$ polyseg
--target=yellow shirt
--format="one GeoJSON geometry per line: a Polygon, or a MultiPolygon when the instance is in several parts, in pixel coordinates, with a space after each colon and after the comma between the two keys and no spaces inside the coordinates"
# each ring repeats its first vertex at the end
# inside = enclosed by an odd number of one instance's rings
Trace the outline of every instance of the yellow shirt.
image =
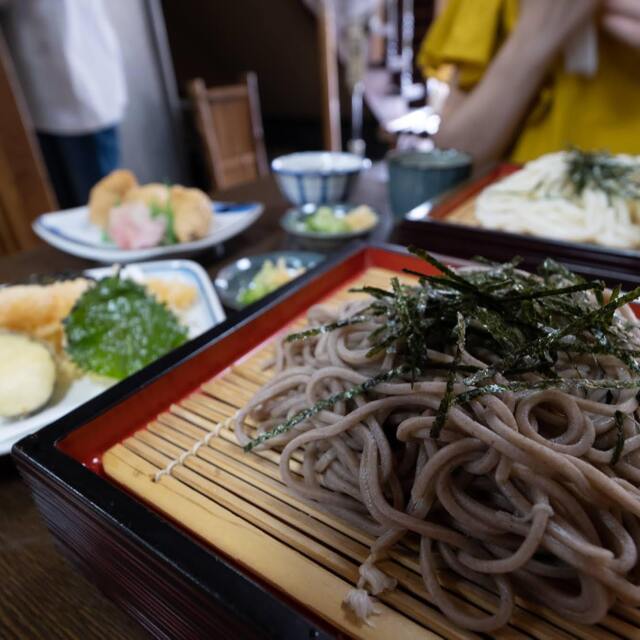
{"type": "MultiPolygon", "coordinates": [[[[514,162],[525,162],[546,153],[562,150],[572,145],[587,150],[607,150],[613,153],[640,154],[640,56],[631,49],[599,32],[599,65],[595,76],[589,78],[565,72],[562,57],[554,64],[513,145],[510,156],[514,162]]],[[[443,64],[454,64],[458,70],[458,83],[461,89],[470,91],[479,80],[517,21],[518,0],[449,0],[444,11],[436,20],[422,43],[418,61],[426,75],[430,75],[443,64]]],[[[507,92],[511,89],[506,85],[503,90],[507,92]]]]}

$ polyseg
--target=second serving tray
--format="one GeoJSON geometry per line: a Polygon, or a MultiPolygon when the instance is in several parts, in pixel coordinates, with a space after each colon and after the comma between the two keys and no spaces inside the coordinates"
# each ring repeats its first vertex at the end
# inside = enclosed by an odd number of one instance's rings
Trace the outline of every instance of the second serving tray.
{"type": "Polygon", "coordinates": [[[531,268],[548,257],[561,261],[574,271],[591,278],[604,278],[611,286],[620,283],[629,288],[636,285],[640,272],[640,251],[616,249],[587,244],[574,243],[482,228],[473,223],[476,198],[484,188],[518,170],[518,165],[502,164],[482,176],[473,179],[409,212],[397,228],[394,239],[403,244],[415,244],[430,250],[468,258],[480,255],[500,261],[509,260],[515,255],[522,256],[524,266],[531,268]]]}

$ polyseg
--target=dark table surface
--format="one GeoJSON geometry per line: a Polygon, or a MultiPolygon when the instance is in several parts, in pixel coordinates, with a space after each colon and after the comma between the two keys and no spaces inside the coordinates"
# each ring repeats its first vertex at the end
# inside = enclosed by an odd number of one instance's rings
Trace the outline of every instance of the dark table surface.
{"type": "MultiPolygon", "coordinates": [[[[0,636],[1,640],[18,639],[121,639],[134,640],[147,637],[145,631],[114,605],[64,560],[54,547],[53,540],[42,521],[28,492],[9,457],[0,458],[0,636]]],[[[265,212],[253,226],[225,244],[223,256],[219,257],[212,251],[195,257],[213,277],[223,265],[244,256],[282,249],[300,248],[280,229],[279,220],[287,206],[272,178],[267,178],[217,195],[218,199],[237,201],[259,201],[265,204],[265,212]]],[[[20,282],[35,274],[46,274],[81,269],[96,265],[88,261],[72,257],[47,246],[13,256],[0,259],[0,282],[20,282]]],[[[372,235],[375,240],[388,240],[392,233],[392,222],[387,205],[386,184],[382,181],[381,166],[375,168],[361,178],[350,201],[372,205],[381,215],[381,223],[372,235]]]]}

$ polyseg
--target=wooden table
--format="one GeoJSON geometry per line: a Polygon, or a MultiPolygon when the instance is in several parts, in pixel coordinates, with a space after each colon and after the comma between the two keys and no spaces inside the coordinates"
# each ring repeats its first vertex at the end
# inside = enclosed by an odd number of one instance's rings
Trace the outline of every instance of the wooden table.
{"type": "MultiPolygon", "coordinates": [[[[1,640],[20,639],[83,639],[135,640],[146,637],[146,632],[103,596],[99,591],[64,560],[54,547],[52,539],[41,520],[27,489],[22,483],[10,458],[0,458],[0,636],[1,640]]],[[[202,255],[198,259],[212,276],[225,264],[243,256],[281,249],[299,248],[280,228],[279,220],[287,206],[272,178],[268,177],[258,182],[219,194],[217,198],[235,201],[259,201],[265,204],[265,213],[251,228],[226,244],[223,258],[217,258],[211,253],[202,255]]],[[[45,274],[90,267],[92,263],[66,255],[52,248],[44,246],[34,250],[0,260],[0,282],[15,282],[24,280],[34,273],[45,274]]],[[[382,222],[372,237],[377,240],[389,239],[392,229],[392,222],[387,204],[386,185],[381,179],[379,166],[361,178],[352,201],[371,205],[381,214],[382,222]]]]}

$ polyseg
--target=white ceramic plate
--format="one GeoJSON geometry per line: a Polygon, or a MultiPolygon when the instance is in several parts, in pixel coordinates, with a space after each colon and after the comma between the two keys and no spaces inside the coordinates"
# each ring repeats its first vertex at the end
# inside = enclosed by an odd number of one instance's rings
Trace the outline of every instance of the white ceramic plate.
{"type": "Polygon", "coordinates": [[[134,250],[125,250],[104,241],[101,229],[90,222],[88,210],[86,206],[43,214],[34,221],[33,228],[36,234],[46,242],[60,250],[76,256],[105,263],[124,263],[180,255],[190,255],[211,247],[218,245],[245,230],[262,214],[263,206],[259,203],[232,203],[214,202],[212,214],[214,218],[208,236],[192,242],[134,250]]]}
{"type": "MultiPolygon", "coordinates": [[[[197,288],[198,296],[195,303],[181,315],[181,320],[189,329],[189,337],[193,338],[223,321],[225,317],[220,301],[207,274],[202,267],[193,261],[177,259],[142,263],[123,268],[123,275],[142,282],[147,277],[175,280],[191,284],[197,288]]],[[[31,416],[16,421],[0,417],[0,455],[7,454],[15,442],[49,424],[100,393],[109,386],[105,381],[89,376],[84,376],[72,382],[62,397],[56,399],[45,409],[31,416]]],[[[113,266],[86,270],[87,275],[98,279],[113,273],[113,266]]]]}

